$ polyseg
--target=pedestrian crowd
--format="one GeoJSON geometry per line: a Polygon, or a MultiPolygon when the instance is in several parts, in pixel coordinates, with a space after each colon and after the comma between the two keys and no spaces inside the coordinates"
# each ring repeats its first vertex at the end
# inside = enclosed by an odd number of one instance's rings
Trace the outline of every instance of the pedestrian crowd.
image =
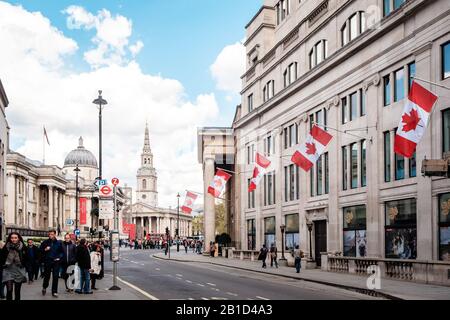
{"type": "MultiPolygon", "coordinates": [[[[264,243],[261,249],[258,256],[258,260],[262,261],[262,268],[267,268],[266,259],[269,254],[271,267],[276,266],[274,267],[278,268],[278,263],[277,259],[278,257],[277,246],[273,242],[269,250],[264,243]]],[[[291,250],[291,254],[294,259],[294,263],[296,271],[296,273],[300,273],[301,267],[301,260],[304,256],[303,250],[300,250],[299,245],[295,245],[295,248],[291,250]]]]}
{"type": "Polygon", "coordinates": [[[101,241],[89,242],[85,239],[73,240],[70,234],[66,234],[63,241],[57,239],[55,229],[48,232],[48,238],[38,246],[30,238],[25,245],[22,235],[16,232],[9,234],[5,243],[0,243],[0,300],[14,300],[20,300],[22,287],[25,282],[30,285],[35,281],[42,278],[42,295],[46,295],[51,281],[51,293],[54,298],[58,297],[58,289],[59,279],[63,279],[67,293],[88,294],[93,294],[93,290],[98,290],[95,283],[104,277],[104,248],[108,249],[108,244],[101,241]]]}

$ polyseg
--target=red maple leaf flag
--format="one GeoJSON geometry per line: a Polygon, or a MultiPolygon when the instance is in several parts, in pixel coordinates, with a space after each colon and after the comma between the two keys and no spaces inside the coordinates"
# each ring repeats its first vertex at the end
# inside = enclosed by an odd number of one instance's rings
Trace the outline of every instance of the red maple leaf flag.
{"type": "Polygon", "coordinates": [[[319,158],[324,152],[327,146],[333,138],[330,134],[322,129],[318,126],[314,125],[304,144],[302,144],[292,157],[291,161],[306,171],[309,171],[314,165],[319,158]]]}
{"type": "Polygon", "coordinates": [[[198,196],[198,195],[192,192],[188,191],[186,192],[186,196],[184,204],[181,208],[182,211],[189,214],[192,212],[194,204],[198,196]]]}
{"type": "Polygon", "coordinates": [[[430,113],[438,97],[415,82],[413,82],[411,88],[408,98],[406,101],[404,109],[395,138],[394,147],[394,152],[407,158],[411,158],[414,154],[417,146],[424,134],[428,124],[430,113]]]}
{"type": "Polygon", "coordinates": [[[220,169],[218,169],[215,176],[213,180],[208,188],[208,192],[212,195],[217,198],[220,197],[221,193],[222,193],[227,182],[231,177],[231,175],[220,169]]]}
{"type": "Polygon", "coordinates": [[[253,175],[250,181],[249,187],[248,188],[249,192],[251,192],[255,190],[261,179],[272,162],[266,158],[262,155],[258,153],[256,153],[256,161],[255,167],[253,171],[253,175]]]}

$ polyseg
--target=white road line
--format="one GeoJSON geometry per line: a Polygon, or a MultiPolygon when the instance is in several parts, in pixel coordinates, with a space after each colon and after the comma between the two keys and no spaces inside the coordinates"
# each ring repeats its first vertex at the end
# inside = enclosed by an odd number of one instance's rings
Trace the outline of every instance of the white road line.
{"type": "Polygon", "coordinates": [[[220,297],[211,297],[211,300],[228,300],[228,298],[220,297]]]}
{"type": "Polygon", "coordinates": [[[185,281],[188,283],[192,283],[192,281],[188,280],[185,281]]]}
{"type": "Polygon", "coordinates": [[[216,286],[216,284],[210,283],[206,283],[211,286],[216,286]]]}
{"type": "Polygon", "coordinates": [[[130,283],[123,280],[119,277],[117,277],[118,280],[127,285],[133,289],[137,291],[151,300],[159,300],[159,299],[145,291],[130,283]]]}
{"type": "Polygon", "coordinates": [[[155,268],[156,271],[160,271],[160,268],[155,268]]]}
{"type": "Polygon", "coordinates": [[[176,274],[177,275],[175,276],[182,277],[184,276],[180,274],[176,274]]]}
{"type": "Polygon", "coordinates": [[[205,287],[205,285],[199,283],[196,285],[203,287],[205,287]]]}
{"type": "Polygon", "coordinates": [[[145,264],[141,264],[141,266],[145,266],[145,264]]]}
{"type": "Polygon", "coordinates": [[[183,279],[179,277],[175,277],[179,280],[183,280],[183,279]]]}
{"type": "Polygon", "coordinates": [[[226,292],[226,294],[233,296],[239,296],[237,294],[229,292],[226,292]]]}
{"type": "Polygon", "coordinates": [[[167,276],[172,277],[174,277],[172,275],[168,274],[167,275],[167,276]]]}
{"type": "Polygon", "coordinates": [[[256,296],[256,298],[263,300],[270,300],[270,299],[263,297],[259,296],[256,296]]]}
{"type": "Polygon", "coordinates": [[[208,299],[203,297],[200,299],[205,300],[210,300],[208,299]]]}
{"type": "Polygon", "coordinates": [[[189,298],[186,300],[195,300],[193,298],[189,298]]]}

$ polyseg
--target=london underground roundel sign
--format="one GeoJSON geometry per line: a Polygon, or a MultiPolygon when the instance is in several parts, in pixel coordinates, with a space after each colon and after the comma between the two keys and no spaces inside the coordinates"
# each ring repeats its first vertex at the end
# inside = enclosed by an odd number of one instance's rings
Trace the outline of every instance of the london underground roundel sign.
{"type": "Polygon", "coordinates": [[[110,188],[107,184],[106,186],[102,186],[100,189],[100,193],[104,196],[108,196],[111,195],[112,191],[111,186],[110,188]]]}

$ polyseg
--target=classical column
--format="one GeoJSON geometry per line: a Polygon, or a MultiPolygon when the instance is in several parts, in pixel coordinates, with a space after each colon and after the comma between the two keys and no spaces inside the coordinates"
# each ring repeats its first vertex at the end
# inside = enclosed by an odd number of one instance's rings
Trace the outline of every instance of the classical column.
{"type": "Polygon", "coordinates": [[[54,207],[53,206],[53,186],[48,186],[48,227],[51,228],[53,227],[54,207]]]}
{"type": "Polygon", "coordinates": [[[41,198],[40,189],[40,185],[36,185],[36,195],[35,193],[36,199],[36,207],[35,228],[37,229],[41,228],[41,198]]]}
{"type": "Polygon", "coordinates": [[[149,217],[149,233],[152,234],[153,233],[152,226],[152,221],[153,217],[149,217]]]}
{"type": "Polygon", "coordinates": [[[204,223],[205,249],[208,253],[210,250],[210,242],[214,242],[215,238],[215,199],[212,195],[208,193],[208,188],[211,182],[213,181],[215,172],[214,171],[215,167],[213,158],[206,158],[204,162],[204,223]]]}

